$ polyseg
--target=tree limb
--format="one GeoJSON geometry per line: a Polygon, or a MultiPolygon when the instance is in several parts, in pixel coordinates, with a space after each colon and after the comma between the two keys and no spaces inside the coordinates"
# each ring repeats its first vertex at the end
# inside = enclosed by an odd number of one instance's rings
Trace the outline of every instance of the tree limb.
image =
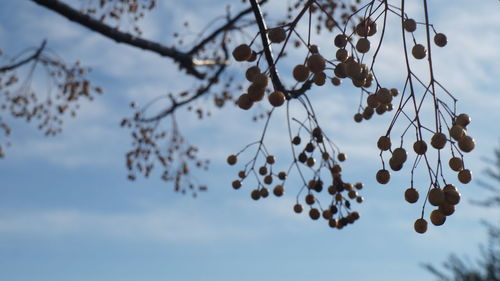
{"type": "Polygon", "coordinates": [[[122,32],[103,23],[81,12],[58,0],[32,0],[32,1],[53,11],[65,17],[70,20],[78,23],[96,32],[117,42],[126,44],[146,50],[151,51],[165,57],[170,57],[180,65],[180,67],[185,69],[187,73],[192,75],[199,79],[205,79],[206,74],[198,71],[195,67],[192,56],[186,53],[178,51],[177,49],[165,46],[159,43],[134,36],[129,33],[122,32]]]}
{"type": "Polygon", "coordinates": [[[43,40],[42,44],[38,48],[33,55],[32,55],[27,58],[13,64],[2,67],[0,67],[0,73],[9,71],[21,66],[33,60],[38,58],[42,52],[46,45],[46,40],[43,40]]]}

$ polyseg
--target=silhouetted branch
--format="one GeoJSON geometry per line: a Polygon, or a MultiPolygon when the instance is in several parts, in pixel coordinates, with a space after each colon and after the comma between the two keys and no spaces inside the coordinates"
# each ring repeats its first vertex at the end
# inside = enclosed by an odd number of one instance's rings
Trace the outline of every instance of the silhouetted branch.
{"type": "Polygon", "coordinates": [[[9,71],[21,66],[33,60],[38,58],[42,52],[46,45],[46,40],[43,40],[42,44],[38,48],[33,55],[30,56],[18,62],[13,63],[13,64],[2,67],[0,67],[0,73],[9,71]]]}

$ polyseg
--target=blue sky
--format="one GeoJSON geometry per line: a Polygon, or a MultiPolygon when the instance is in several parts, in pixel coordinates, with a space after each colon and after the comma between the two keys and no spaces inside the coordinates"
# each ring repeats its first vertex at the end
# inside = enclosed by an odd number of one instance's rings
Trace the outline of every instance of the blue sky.
{"type": "MultiPolygon", "coordinates": [[[[154,177],[131,182],[126,179],[123,154],[131,147],[128,131],[119,128],[120,119],[131,114],[128,106],[132,100],[142,104],[157,95],[181,89],[193,81],[183,79],[170,60],[114,43],[28,1],[1,1],[0,17],[0,48],[7,54],[14,54],[26,47],[38,45],[43,38],[49,38],[49,47],[68,61],[79,59],[93,69],[91,78],[105,89],[105,95],[83,106],[77,118],[68,120],[63,133],[55,138],[45,138],[30,125],[13,119],[12,147],[7,150],[7,158],[0,161],[0,270],[2,279],[15,281],[36,280],[90,280],[97,281],[120,280],[282,280],[326,279],[354,281],[361,280],[431,280],[431,276],[418,265],[424,262],[439,264],[452,252],[477,256],[477,247],[486,237],[479,220],[499,221],[498,210],[486,210],[470,204],[466,200],[483,198],[487,195],[475,182],[461,188],[464,201],[443,227],[431,227],[425,235],[417,235],[411,228],[421,206],[410,206],[401,198],[408,181],[407,170],[397,174],[387,187],[376,184],[373,176],[379,165],[374,143],[387,125],[388,117],[356,125],[352,121],[359,95],[349,87],[319,89],[311,95],[325,125],[349,157],[345,176],[365,181],[364,203],[357,208],[363,217],[357,223],[341,231],[331,230],[326,225],[292,213],[295,194],[292,190],[285,198],[254,202],[250,199],[248,190],[235,192],[229,186],[239,169],[225,165],[225,158],[256,138],[261,124],[252,124],[249,114],[231,106],[213,112],[212,118],[199,122],[192,113],[180,112],[183,133],[199,146],[201,155],[212,160],[209,171],[197,174],[198,180],[208,183],[209,191],[195,199],[174,193],[171,186],[154,177]]],[[[449,46],[435,53],[436,73],[460,101],[458,110],[470,113],[473,120],[469,131],[477,141],[477,149],[466,158],[477,180],[486,165],[482,158],[489,157],[499,144],[500,130],[495,121],[500,119],[499,76],[500,13],[498,1],[455,1],[453,6],[436,3],[431,15],[434,24],[448,36],[449,46]]],[[[142,22],[145,37],[170,44],[173,32],[188,18],[193,28],[202,27],[205,21],[224,12],[224,1],[206,1],[164,2],[142,22]]],[[[384,72],[388,83],[398,85],[401,71],[393,66],[401,62],[398,37],[390,35],[381,60],[379,72],[384,72]]],[[[276,127],[267,139],[279,157],[287,157],[288,145],[279,128],[284,115],[281,111],[271,125],[276,127]]],[[[313,38],[326,46],[331,39],[331,35],[313,38]]],[[[417,13],[418,4],[412,3],[409,11],[417,13]]],[[[278,17],[278,4],[271,4],[278,17]]]]}

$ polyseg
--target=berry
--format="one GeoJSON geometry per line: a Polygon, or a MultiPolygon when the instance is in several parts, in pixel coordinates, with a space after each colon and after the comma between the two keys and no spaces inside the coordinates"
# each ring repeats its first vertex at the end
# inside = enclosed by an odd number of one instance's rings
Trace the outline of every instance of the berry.
{"type": "Polygon", "coordinates": [[[298,204],[295,204],[293,208],[295,213],[299,214],[300,213],[303,211],[303,208],[301,204],[297,203],[298,204]]]}
{"type": "Polygon", "coordinates": [[[428,224],[426,220],[422,218],[420,218],[416,220],[414,224],[414,228],[416,232],[422,234],[426,232],[427,230],[428,224]]]}
{"type": "Polygon", "coordinates": [[[471,120],[470,116],[464,113],[458,115],[455,121],[455,125],[459,125],[465,128],[466,126],[470,124],[471,120]]]}
{"type": "Polygon", "coordinates": [[[286,33],[284,29],[282,28],[273,28],[268,31],[268,36],[271,42],[274,43],[279,43],[283,42],[286,38],[286,33]]]}
{"type": "Polygon", "coordinates": [[[426,153],[427,149],[427,145],[424,140],[419,140],[415,142],[413,146],[414,151],[419,155],[422,155],[426,153]]]}
{"type": "Polygon", "coordinates": [[[335,37],[334,42],[335,46],[339,48],[344,48],[347,44],[348,40],[347,36],[343,35],[344,34],[340,34],[335,37]]]}
{"type": "Polygon", "coordinates": [[[253,102],[248,94],[241,94],[237,101],[238,106],[242,109],[247,110],[251,108],[253,104],[253,102]]]}
{"type": "Polygon", "coordinates": [[[356,45],[356,49],[361,53],[367,53],[369,51],[370,47],[370,41],[366,38],[360,38],[357,43],[356,45]]]}
{"type": "Polygon", "coordinates": [[[417,190],[413,188],[408,188],[405,192],[404,196],[406,201],[413,204],[413,203],[417,202],[419,198],[419,194],[417,190]]]}
{"type": "Polygon", "coordinates": [[[257,66],[253,66],[247,69],[245,74],[246,78],[249,82],[253,82],[255,78],[256,75],[261,73],[260,68],[257,66]]]}
{"type": "Polygon", "coordinates": [[[437,226],[443,225],[446,220],[446,216],[437,209],[438,210],[433,210],[430,215],[430,219],[432,223],[433,224],[437,226]]]}
{"type": "Polygon", "coordinates": [[[281,197],[284,193],[284,187],[281,185],[276,185],[274,189],[273,190],[273,194],[278,197],[281,197]]]}
{"type": "Polygon", "coordinates": [[[473,138],[469,136],[465,136],[457,142],[460,149],[461,150],[466,153],[470,152],[474,149],[475,145],[475,142],[473,138]]]}
{"type": "Polygon", "coordinates": [[[237,162],[237,156],[235,155],[229,155],[227,158],[227,163],[230,165],[235,165],[237,162]]]}
{"type": "Polygon", "coordinates": [[[337,156],[337,157],[340,162],[344,162],[346,159],[346,155],[343,153],[339,153],[337,156]]]}
{"type": "Polygon", "coordinates": [[[459,172],[460,171],[463,169],[463,162],[461,158],[459,157],[452,157],[449,161],[449,165],[452,170],[455,171],[459,172]]]}
{"type": "Polygon", "coordinates": [[[445,134],[439,132],[437,133],[435,133],[431,139],[431,144],[434,148],[439,150],[440,149],[444,148],[445,144],[446,146],[447,139],[445,134]]]}
{"type": "Polygon", "coordinates": [[[406,31],[410,32],[414,32],[416,29],[416,24],[415,20],[411,19],[407,19],[403,22],[403,26],[406,31]]]}
{"type": "Polygon", "coordinates": [[[447,38],[445,34],[441,33],[439,33],[434,36],[434,42],[437,46],[442,47],[446,46],[447,42],[447,38]]]}
{"type": "Polygon", "coordinates": [[[268,155],[266,158],[266,163],[267,163],[271,165],[275,163],[275,157],[272,155],[268,155]]]}
{"type": "Polygon", "coordinates": [[[459,125],[455,125],[451,127],[449,133],[450,131],[450,136],[454,139],[458,141],[460,141],[466,134],[465,128],[459,125]]]}
{"type": "Polygon", "coordinates": [[[238,46],[233,50],[232,54],[236,61],[244,61],[248,60],[251,56],[252,55],[252,51],[250,47],[246,44],[242,44],[238,46]]]}
{"type": "Polygon", "coordinates": [[[458,179],[461,183],[465,184],[469,183],[472,179],[472,174],[470,170],[468,169],[462,169],[458,174],[458,179]]]}
{"type": "Polygon", "coordinates": [[[400,147],[401,148],[398,148],[394,149],[393,154],[392,152],[392,157],[396,163],[398,163],[403,164],[407,159],[407,153],[405,149],[400,147]]]}
{"type": "Polygon", "coordinates": [[[263,198],[267,198],[269,194],[269,190],[266,188],[264,187],[259,190],[260,194],[261,197],[263,198]]]}
{"type": "Polygon", "coordinates": [[[325,68],[326,67],[325,60],[321,55],[317,54],[314,54],[310,56],[307,61],[307,66],[313,73],[317,73],[322,72],[325,68]]]}
{"type": "Polygon", "coordinates": [[[232,183],[233,190],[234,189],[238,189],[242,186],[241,181],[237,180],[234,180],[232,183]]]}
{"type": "Polygon", "coordinates": [[[428,196],[428,200],[430,204],[434,206],[438,206],[444,203],[444,191],[439,188],[433,188],[429,191],[428,196]]]}
{"type": "Polygon", "coordinates": [[[391,141],[389,137],[385,136],[382,136],[378,139],[377,146],[380,150],[385,151],[389,150],[391,146],[391,141]]]}
{"type": "Polygon", "coordinates": [[[295,80],[299,82],[303,82],[307,80],[309,76],[310,72],[310,68],[304,65],[297,65],[293,70],[293,76],[295,80]]]}
{"type": "Polygon", "coordinates": [[[251,198],[254,200],[256,200],[260,199],[260,191],[257,189],[253,189],[255,190],[252,190],[251,194],[251,198]]]}
{"type": "Polygon", "coordinates": [[[279,106],[283,105],[286,99],[284,94],[280,91],[275,91],[271,93],[268,98],[271,105],[275,107],[279,107],[279,106]]]}
{"type": "Polygon", "coordinates": [[[309,215],[312,220],[316,220],[319,219],[320,215],[320,213],[318,209],[314,208],[313,208],[309,211],[309,215]]]}
{"type": "Polygon", "coordinates": [[[336,53],[336,59],[342,62],[345,62],[347,60],[348,56],[348,51],[344,49],[338,49],[336,53]]]}
{"type": "Polygon", "coordinates": [[[382,169],[376,173],[376,180],[381,184],[387,184],[389,182],[390,178],[390,172],[388,170],[382,169]]]}
{"type": "Polygon", "coordinates": [[[422,59],[426,57],[427,51],[424,46],[420,44],[416,44],[412,49],[412,55],[417,59],[422,59]]]}

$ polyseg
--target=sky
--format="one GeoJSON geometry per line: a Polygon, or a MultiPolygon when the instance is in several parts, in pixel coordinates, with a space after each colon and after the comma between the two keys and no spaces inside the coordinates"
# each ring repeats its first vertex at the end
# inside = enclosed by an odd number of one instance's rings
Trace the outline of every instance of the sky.
{"type": "MultiPolygon", "coordinates": [[[[351,86],[314,88],[311,98],[324,125],[348,157],[344,173],[348,178],[363,181],[365,202],[357,207],[362,217],[358,222],[340,231],[292,212],[295,196],[293,189],[283,197],[256,201],[250,200],[248,187],[236,192],[230,186],[238,171],[238,167],[228,167],[225,158],[258,138],[263,123],[252,123],[250,114],[230,105],[212,112],[212,117],[200,121],[191,113],[181,110],[178,116],[183,134],[199,147],[201,156],[211,159],[209,171],[195,174],[198,180],[207,184],[209,189],[195,198],[175,193],[171,185],[153,177],[132,182],[127,180],[124,157],[131,144],[129,132],[119,127],[121,118],[131,116],[130,103],[144,104],[153,97],[183,89],[193,83],[179,72],[171,60],[113,42],[89,31],[29,1],[0,0],[0,48],[7,54],[15,54],[48,38],[49,48],[68,61],[80,60],[92,69],[90,78],[105,89],[105,95],[83,105],[76,119],[68,118],[62,135],[45,138],[31,125],[19,120],[9,120],[14,130],[6,158],[0,161],[0,277],[14,281],[39,280],[147,281],[172,280],[282,280],[324,279],[353,281],[364,280],[434,280],[421,266],[422,262],[440,265],[450,253],[478,257],[478,246],[486,240],[485,230],[480,221],[498,222],[500,212],[472,205],[469,200],[486,198],[489,194],[479,187],[477,179],[485,179],[484,170],[493,150],[499,146],[500,130],[495,121],[499,119],[500,55],[497,47],[500,43],[500,13],[498,1],[454,1],[454,5],[431,3],[431,19],[437,29],[447,34],[449,45],[442,49],[433,48],[436,75],[458,99],[459,111],[470,113],[473,121],[468,131],[477,141],[477,149],[465,157],[476,179],[468,186],[459,186],[464,200],[443,227],[430,227],[425,236],[415,233],[412,226],[422,207],[410,205],[403,200],[402,194],[408,184],[408,169],[396,174],[387,187],[377,184],[373,176],[380,167],[375,142],[390,122],[389,115],[356,125],[352,120],[360,96],[351,86]]],[[[187,19],[192,29],[202,28],[211,19],[224,13],[227,1],[164,1],[140,23],[145,37],[171,46],[174,34],[187,19]]],[[[388,38],[381,55],[379,69],[387,83],[401,88],[401,55],[397,28],[388,38]]],[[[289,157],[287,136],[283,134],[284,111],[278,111],[267,140],[279,159],[289,157]]],[[[334,35],[312,36],[320,46],[327,48],[334,35]]],[[[273,16],[280,17],[280,6],[276,1],[265,8],[273,16]]],[[[408,11],[419,18],[419,4],[411,0],[408,11]]],[[[237,73],[245,69],[239,64],[231,66],[231,72],[237,73]]],[[[283,70],[294,64],[285,60],[283,70]]],[[[302,55],[297,51],[291,51],[291,57],[302,55]]],[[[239,0],[235,10],[244,6],[239,0]]],[[[417,71],[425,71],[424,67],[417,65],[417,71]]],[[[34,87],[44,84],[35,80],[34,87]]]]}

